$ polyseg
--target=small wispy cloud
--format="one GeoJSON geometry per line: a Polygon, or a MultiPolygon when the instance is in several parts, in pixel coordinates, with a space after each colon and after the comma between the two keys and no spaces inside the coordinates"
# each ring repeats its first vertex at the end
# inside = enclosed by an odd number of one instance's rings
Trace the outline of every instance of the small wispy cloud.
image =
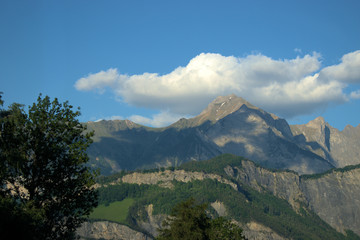
{"type": "Polygon", "coordinates": [[[360,90],[356,90],[358,91],[354,91],[350,93],[350,98],[355,99],[360,99],[360,90]]]}
{"type": "Polygon", "coordinates": [[[254,54],[243,57],[224,56],[212,53],[203,53],[193,58],[186,66],[177,68],[168,74],[160,75],[156,73],[146,73],[135,75],[130,75],[121,74],[114,68],[88,75],[78,80],[75,84],[76,89],[82,91],[98,90],[101,94],[109,87],[115,96],[132,105],[149,108],[158,109],[161,113],[148,118],[133,115],[131,119],[159,126],[172,116],[195,115],[201,112],[209,102],[220,95],[227,95],[233,93],[266,110],[287,118],[311,113],[318,109],[322,109],[330,103],[344,103],[350,98],[357,98],[359,90],[348,95],[343,90],[350,84],[360,84],[360,50],[343,55],[339,64],[321,68],[321,57],[319,53],[314,53],[292,59],[281,59],[277,60],[260,54],[254,54]]]}
{"type": "Polygon", "coordinates": [[[294,52],[299,53],[301,54],[302,52],[302,50],[298,48],[296,48],[295,47],[294,52]]]}
{"type": "Polygon", "coordinates": [[[190,117],[188,116],[180,115],[167,112],[160,112],[160,113],[152,115],[152,117],[150,118],[138,115],[133,115],[128,118],[130,120],[137,123],[148,126],[158,127],[162,127],[167,126],[175,122],[181,118],[184,117],[190,117]]]}
{"type": "Polygon", "coordinates": [[[124,117],[122,116],[111,116],[98,119],[94,122],[98,122],[104,120],[123,120],[127,119],[139,124],[147,126],[160,127],[168,126],[173,123],[177,121],[181,118],[188,118],[192,116],[188,115],[182,115],[171,113],[166,111],[162,111],[159,113],[151,115],[151,117],[146,117],[139,115],[132,115],[124,117]]]}

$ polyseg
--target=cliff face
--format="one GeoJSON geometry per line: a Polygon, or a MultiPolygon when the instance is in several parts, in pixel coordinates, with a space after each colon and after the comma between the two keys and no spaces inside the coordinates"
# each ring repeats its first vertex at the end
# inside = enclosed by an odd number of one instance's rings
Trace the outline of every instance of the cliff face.
{"type": "Polygon", "coordinates": [[[247,239],[256,240],[284,240],[287,239],[280,236],[271,229],[258,223],[254,222],[251,222],[241,226],[243,230],[244,235],[247,239]]]}
{"type": "Polygon", "coordinates": [[[298,146],[294,140],[292,134],[290,127],[285,120],[279,118],[260,109],[255,108],[251,108],[246,105],[242,105],[240,109],[219,120],[209,128],[204,128],[203,133],[208,139],[214,143],[222,153],[230,153],[250,159],[258,163],[263,166],[270,168],[283,169],[291,169],[301,174],[322,172],[334,167],[329,162],[312,152],[298,146]]]}
{"type": "Polygon", "coordinates": [[[360,125],[356,127],[353,127],[349,125],[342,131],[332,127],[321,117],[319,117],[303,125],[294,125],[290,127],[299,144],[305,148],[310,150],[326,159],[336,167],[343,167],[349,165],[360,164],[360,125]]]}
{"type": "Polygon", "coordinates": [[[360,236],[360,168],[344,172],[336,172],[330,173],[318,178],[311,179],[311,178],[301,182],[301,188],[311,209],[319,215],[319,216],[333,227],[339,231],[343,231],[345,229],[351,229],[360,236]]]}
{"type": "Polygon", "coordinates": [[[104,221],[99,221],[97,222],[86,222],[77,230],[77,234],[80,236],[80,239],[104,239],[109,240],[113,239],[124,240],[151,240],[153,239],[144,234],[133,230],[126,226],[120,224],[104,221]]]}
{"type": "Polygon", "coordinates": [[[160,183],[160,186],[172,188],[172,184],[171,181],[175,180],[181,182],[189,182],[195,180],[213,179],[226,184],[230,185],[234,190],[238,191],[237,185],[228,180],[223,178],[220,176],[215,174],[211,174],[200,172],[187,172],[183,170],[176,170],[174,171],[166,170],[159,173],[134,173],[126,175],[120,180],[121,182],[139,184],[156,184],[160,183]]]}
{"type": "Polygon", "coordinates": [[[299,202],[305,202],[306,198],[300,187],[300,179],[299,175],[293,172],[273,172],[269,170],[256,166],[253,162],[249,161],[242,161],[242,168],[236,167],[232,170],[229,166],[224,170],[228,173],[231,171],[238,173],[232,176],[239,181],[248,185],[260,192],[267,191],[280,198],[288,201],[296,211],[299,207],[299,202]]]}
{"type": "Polygon", "coordinates": [[[268,191],[278,197],[286,200],[292,205],[295,210],[298,209],[300,203],[304,204],[314,211],[317,215],[334,228],[339,231],[344,232],[345,229],[349,229],[360,235],[360,168],[356,168],[352,170],[344,171],[333,171],[323,175],[308,178],[300,177],[297,173],[289,172],[273,172],[257,166],[252,161],[243,161],[241,169],[237,167],[233,168],[228,166],[225,170],[229,175],[259,191],[268,191]]]}

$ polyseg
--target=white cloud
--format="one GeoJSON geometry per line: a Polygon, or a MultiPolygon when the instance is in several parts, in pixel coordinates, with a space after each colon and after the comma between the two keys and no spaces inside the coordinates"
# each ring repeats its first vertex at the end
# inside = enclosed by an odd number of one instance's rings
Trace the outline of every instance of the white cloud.
{"type": "Polygon", "coordinates": [[[150,118],[138,115],[133,115],[129,117],[129,121],[130,120],[139,124],[156,127],[162,127],[167,126],[175,122],[181,118],[183,117],[187,117],[189,116],[184,116],[167,112],[160,112],[159,114],[155,114],[150,118]]]}
{"type": "Polygon", "coordinates": [[[356,90],[358,91],[354,91],[350,93],[350,98],[355,99],[360,99],[360,90],[356,90]]]}
{"type": "Polygon", "coordinates": [[[89,74],[89,75],[78,80],[75,84],[75,88],[78,90],[87,91],[95,89],[101,90],[99,91],[103,94],[105,86],[106,87],[114,87],[114,86],[119,79],[119,75],[116,69],[111,68],[106,71],[101,71],[95,74],[89,74]]]}
{"type": "Polygon", "coordinates": [[[346,54],[341,58],[341,62],[340,64],[327,67],[321,70],[320,75],[320,79],[324,79],[328,81],[341,81],[347,83],[360,83],[360,50],[346,54]]]}
{"type": "Polygon", "coordinates": [[[157,109],[163,112],[158,115],[155,115],[151,118],[132,116],[132,120],[147,122],[154,126],[171,118],[172,114],[179,116],[186,114],[195,115],[201,112],[209,102],[219,95],[225,95],[233,93],[266,110],[287,118],[310,113],[317,109],[325,107],[330,103],[340,103],[346,101],[347,97],[343,90],[349,83],[360,83],[360,51],[356,51],[343,56],[340,64],[321,69],[320,55],[316,53],[292,59],[284,59],[276,60],[260,54],[248,56],[241,58],[210,53],[203,53],[195,57],[184,67],[179,67],[168,74],[162,75],[155,73],[146,73],[130,76],[121,74],[115,69],[111,69],[87,76],[78,80],[74,86],[79,90],[87,91],[96,89],[102,91],[107,87],[111,87],[115,95],[124,101],[132,105],[157,109]]]}
{"type": "Polygon", "coordinates": [[[147,126],[160,127],[168,126],[173,123],[177,121],[181,118],[187,118],[192,117],[188,115],[184,115],[174,114],[167,111],[161,111],[160,113],[154,114],[150,117],[146,117],[139,115],[133,115],[125,117],[121,116],[115,116],[105,117],[97,120],[94,122],[98,122],[104,120],[123,120],[128,119],[136,123],[147,126]]]}

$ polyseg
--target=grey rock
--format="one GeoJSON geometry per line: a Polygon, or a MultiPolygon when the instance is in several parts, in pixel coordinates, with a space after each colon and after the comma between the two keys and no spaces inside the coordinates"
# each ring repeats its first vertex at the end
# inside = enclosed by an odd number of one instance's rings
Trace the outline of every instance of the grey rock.
{"type": "Polygon", "coordinates": [[[86,222],[77,230],[77,234],[81,237],[80,239],[96,239],[117,240],[151,240],[152,238],[140,232],[138,232],[124,225],[116,223],[105,221],[98,221],[96,222],[86,222]]]}
{"type": "MultiPolygon", "coordinates": [[[[280,169],[290,169],[302,174],[319,173],[339,165],[336,156],[335,152],[344,153],[337,149],[344,149],[342,145],[338,147],[333,142],[337,139],[332,132],[337,132],[328,127],[320,131],[320,137],[315,137],[320,143],[313,140],[314,136],[309,138],[307,133],[302,138],[302,132],[309,128],[299,126],[291,128],[285,120],[254,106],[242,98],[231,95],[216,98],[202,113],[192,119],[183,119],[165,128],[151,128],[139,125],[128,120],[91,122],[87,124],[89,129],[95,131],[94,143],[90,147],[88,151],[92,166],[100,168],[105,175],[121,170],[130,170],[142,168],[152,168],[166,166],[177,166],[184,162],[192,160],[205,160],[219,155],[223,153],[231,153],[251,159],[265,167],[280,169]],[[335,149],[333,153],[329,153],[329,149],[335,149]]],[[[349,136],[342,141],[344,146],[347,144],[345,140],[359,136],[351,133],[355,132],[348,130],[343,135],[349,136]]],[[[354,163],[358,160],[349,161],[355,154],[350,154],[344,164],[354,163]]]]}
{"type": "Polygon", "coordinates": [[[319,117],[303,125],[294,125],[290,127],[298,143],[304,147],[321,156],[337,167],[343,167],[349,165],[360,164],[360,125],[354,127],[349,125],[342,131],[332,127],[321,117],[319,117]]]}
{"type": "Polygon", "coordinates": [[[332,227],[343,233],[348,228],[360,236],[360,168],[356,168],[351,170],[337,171],[332,171],[323,175],[308,178],[300,177],[297,173],[291,172],[283,172],[281,171],[275,172],[256,166],[252,161],[242,161],[242,168],[236,168],[236,171],[225,170],[229,173],[236,172],[236,175],[230,175],[259,191],[268,191],[280,198],[287,200],[296,211],[299,207],[299,204],[302,203],[307,206],[332,227]]]}

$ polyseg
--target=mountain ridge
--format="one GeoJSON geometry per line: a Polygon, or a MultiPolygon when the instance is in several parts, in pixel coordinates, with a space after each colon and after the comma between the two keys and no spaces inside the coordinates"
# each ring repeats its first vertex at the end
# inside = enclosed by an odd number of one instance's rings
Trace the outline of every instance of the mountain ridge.
{"type": "Polygon", "coordinates": [[[151,128],[126,120],[92,122],[88,123],[89,130],[95,130],[94,142],[90,147],[88,152],[93,166],[102,168],[104,175],[124,169],[148,168],[166,166],[176,166],[184,162],[192,160],[203,160],[211,158],[223,153],[230,153],[249,158],[266,167],[293,170],[303,174],[324,172],[334,167],[338,167],[360,163],[360,147],[357,142],[360,138],[360,127],[348,130],[343,133],[332,127],[321,117],[310,122],[306,125],[289,125],[285,119],[280,118],[257,107],[243,99],[232,94],[228,96],[220,96],[210,103],[198,116],[188,119],[182,119],[164,128],[151,128]],[[347,140],[359,147],[346,146],[349,152],[345,153],[335,143],[340,139],[345,146],[347,140]],[[353,129],[359,129],[359,133],[353,129]]]}

